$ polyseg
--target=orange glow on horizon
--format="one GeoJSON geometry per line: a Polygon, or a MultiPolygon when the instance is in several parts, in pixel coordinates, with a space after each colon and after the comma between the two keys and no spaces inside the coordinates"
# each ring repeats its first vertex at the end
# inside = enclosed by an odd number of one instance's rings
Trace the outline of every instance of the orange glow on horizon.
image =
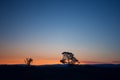
{"type": "MultiPolygon", "coordinates": [[[[41,59],[42,60],[38,59],[40,60],[33,60],[32,65],[38,65],[51,64],[59,64],[61,63],[57,60],[53,60],[41,59]]],[[[0,64],[25,64],[24,59],[13,59],[15,60],[11,59],[7,59],[9,60],[0,60],[0,64]]]]}
{"type": "MultiPolygon", "coordinates": [[[[40,65],[53,64],[61,64],[59,61],[59,59],[33,59],[32,65],[40,65]]],[[[6,59],[1,59],[0,62],[0,64],[25,64],[24,59],[8,59],[4,60],[6,59]]],[[[84,64],[82,65],[87,64],[105,64],[103,63],[101,62],[87,61],[80,61],[80,64],[84,64]]],[[[113,62],[112,62],[111,63],[112,64],[117,64],[113,62]]],[[[106,64],[109,64],[110,62],[109,63],[105,63],[106,64]]]]}
{"type": "MultiPolygon", "coordinates": [[[[52,64],[62,64],[58,61],[60,60],[48,59],[50,60],[46,59],[36,59],[38,60],[33,60],[32,65],[39,65],[52,64]]],[[[13,59],[15,60],[11,59],[6,59],[8,60],[0,60],[0,64],[25,64],[24,59],[13,59]]],[[[82,64],[86,64],[88,63],[82,62],[79,63],[82,64]]]]}

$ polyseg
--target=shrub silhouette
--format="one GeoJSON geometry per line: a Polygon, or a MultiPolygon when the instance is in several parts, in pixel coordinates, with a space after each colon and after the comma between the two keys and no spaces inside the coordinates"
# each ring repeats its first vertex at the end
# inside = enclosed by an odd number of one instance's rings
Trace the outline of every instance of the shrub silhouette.
{"type": "Polygon", "coordinates": [[[33,59],[31,58],[27,58],[24,60],[27,65],[30,66],[33,61],[33,59]]]}
{"type": "Polygon", "coordinates": [[[60,61],[61,63],[66,64],[73,64],[80,63],[74,56],[74,54],[70,52],[64,52],[62,53],[63,57],[60,61]]]}

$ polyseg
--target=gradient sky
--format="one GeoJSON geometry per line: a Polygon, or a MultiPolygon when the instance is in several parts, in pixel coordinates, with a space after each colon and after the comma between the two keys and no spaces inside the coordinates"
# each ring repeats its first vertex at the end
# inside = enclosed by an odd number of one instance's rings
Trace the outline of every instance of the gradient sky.
{"type": "Polygon", "coordinates": [[[65,51],[73,52],[76,58],[80,61],[84,63],[113,63],[115,62],[120,63],[120,1],[118,0],[0,0],[0,64],[3,64],[24,63],[24,58],[28,57],[32,57],[34,60],[33,64],[53,64],[60,63],[59,61],[62,57],[61,53],[65,51]]]}

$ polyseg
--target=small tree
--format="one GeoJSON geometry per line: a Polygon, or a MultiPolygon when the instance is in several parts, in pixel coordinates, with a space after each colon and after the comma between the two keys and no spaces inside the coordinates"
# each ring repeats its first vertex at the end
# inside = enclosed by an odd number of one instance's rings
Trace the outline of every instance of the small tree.
{"type": "Polygon", "coordinates": [[[74,54],[69,52],[64,52],[62,53],[63,57],[60,61],[61,63],[66,64],[71,64],[80,63],[74,56],[74,54]]]}
{"type": "Polygon", "coordinates": [[[33,61],[33,59],[31,58],[27,58],[24,60],[27,65],[30,66],[33,61]]]}

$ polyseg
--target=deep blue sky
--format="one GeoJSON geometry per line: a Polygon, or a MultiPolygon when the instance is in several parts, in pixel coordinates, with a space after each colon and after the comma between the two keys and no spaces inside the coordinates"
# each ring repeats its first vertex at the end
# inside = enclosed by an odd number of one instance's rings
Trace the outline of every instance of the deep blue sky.
{"type": "MultiPolygon", "coordinates": [[[[47,58],[53,57],[53,58],[58,56],[58,53],[60,53],[63,51],[71,51],[75,53],[79,58],[80,59],[90,61],[98,61],[105,62],[103,61],[109,62],[116,61],[120,60],[120,1],[118,0],[0,0],[0,41],[1,45],[0,46],[3,47],[3,45],[9,47],[7,46],[13,47],[13,51],[16,46],[19,48],[18,51],[23,50],[29,49],[34,52],[30,54],[28,53],[24,53],[25,55],[23,56],[32,55],[41,56],[45,57],[45,55],[53,54],[51,56],[47,56],[47,58]],[[37,51],[40,53],[35,53],[37,51]]],[[[5,55],[1,52],[0,55],[4,56],[7,55],[12,55],[12,53],[6,53],[5,55]]]]}

